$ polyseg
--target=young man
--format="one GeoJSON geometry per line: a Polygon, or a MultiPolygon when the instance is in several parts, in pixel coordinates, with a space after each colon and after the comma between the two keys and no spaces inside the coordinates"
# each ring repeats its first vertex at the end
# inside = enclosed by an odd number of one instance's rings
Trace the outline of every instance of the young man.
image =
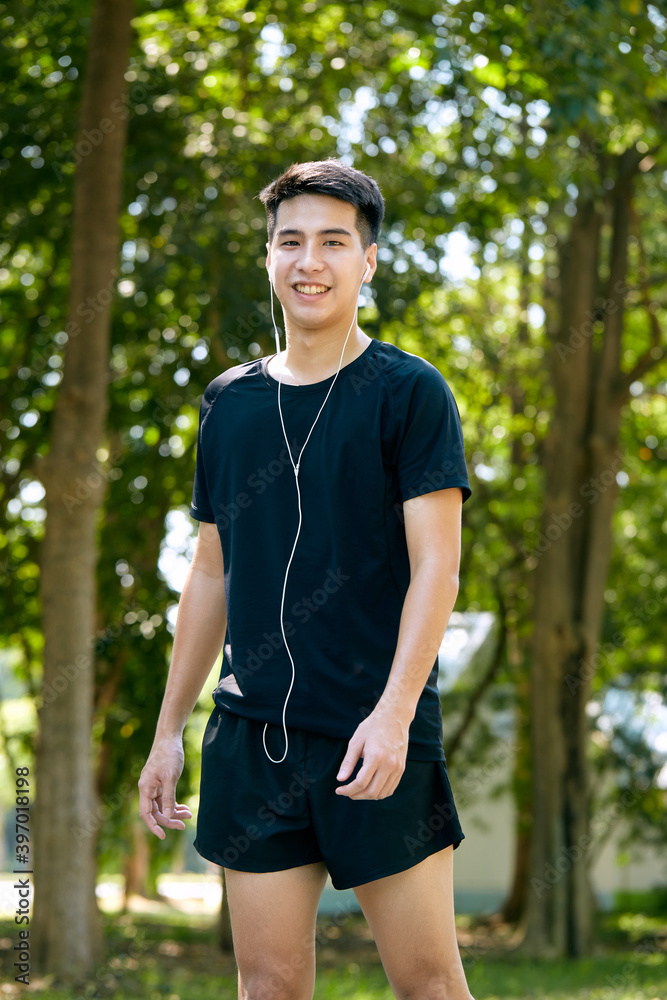
{"type": "Polygon", "coordinates": [[[174,801],[183,762],[182,731],[221,647],[224,660],[203,742],[201,790],[195,846],[202,856],[224,866],[241,998],[311,1000],[315,978],[315,925],[318,902],[329,870],[335,888],[353,888],[372,931],[391,986],[398,998],[470,1000],[455,934],[452,879],[453,851],[463,840],[442,749],[442,716],[437,684],[437,653],[457,595],[462,502],[470,496],[458,408],[442,374],[426,360],[366,335],[355,322],[359,290],[375,274],[377,241],[385,204],[375,181],[335,159],[294,165],[261,193],[268,222],[267,270],[285,317],[286,351],[229,368],[209,384],[202,398],[192,514],[200,523],[196,549],[180,602],[169,677],[152,750],[139,782],[142,816],[151,832],[164,839],[163,827],[182,830],[190,810],[174,801]]]}

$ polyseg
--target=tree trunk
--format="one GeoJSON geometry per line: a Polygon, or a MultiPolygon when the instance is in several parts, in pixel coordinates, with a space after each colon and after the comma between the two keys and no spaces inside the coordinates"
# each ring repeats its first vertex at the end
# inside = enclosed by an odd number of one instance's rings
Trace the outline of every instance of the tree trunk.
{"type": "Polygon", "coordinates": [[[124,890],[124,909],[128,910],[130,897],[134,895],[146,898],[148,894],[150,860],[147,828],[143,822],[138,816],[138,801],[137,803],[137,811],[131,822],[131,847],[130,851],[124,860],[124,873],[125,877],[124,890]]]}
{"type": "Polygon", "coordinates": [[[620,365],[624,294],[626,290],[628,226],[632,177],[636,165],[625,155],[619,158],[612,199],[612,234],[608,286],[602,297],[598,266],[602,214],[592,202],[580,201],[568,244],[562,248],[560,323],[552,354],[552,374],[556,399],[553,419],[545,445],[545,494],[540,537],[528,560],[535,569],[535,602],[532,681],[533,829],[525,948],[535,954],[576,956],[591,953],[593,896],[588,879],[591,839],[590,832],[586,710],[601,627],[604,593],[612,542],[612,517],[616,494],[616,472],[620,469],[619,432],[621,406],[624,400],[620,365]]]}
{"type": "Polygon", "coordinates": [[[529,887],[532,815],[532,793],[531,782],[532,768],[529,719],[530,705],[530,682],[526,664],[522,657],[519,663],[513,664],[516,681],[515,739],[516,747],[512,785],[516,812],[513,874],[509,890],[500,910],[504,922],[524,926],[529,887]]]}
{"type": "Polygon", "coordinates": [[[102,952],[100,923],[96,900],[95,830],[100,826],[94,789],[91,731],[93,702],[97,540],[97,526],[105,479],[96,459],[106,422],[110,315],[119,249],[119,217],[127,117],[125,74],[131,36],[132,0],[95,0],[75,156],[72,254],[64,375],[53,419],[51,450],[38,469],[46,491],[46,532],[40,561],[44,640],[44,669],[36,759],[34,940],[32,948],[36,968],[67,980],[90,975],[102,952]]]}
{"type": "MultiPolygon", "coordinates": [[[[530,864],[532,812],[532,789],[531,785],[532,765],[530,738],[530,685],[529,666],[525,642],[513,624],[507,624],[507,661],[514,681],[515,695],[515,752],[513,758],[512,792],[516,812],[514,854],[512,878],[508,893],[500,909],[500,917],[504,922],[516,925],[525,931],[524,920],[526,910],[530,864]]],[[[519,352],[530,344],[527,316],[533,293],[527,242],[524,241],[521,257],[520,316],[516,331],[516,343],[519,352]]],[[[525,389],[521,379],[521,373],[517,364],[508,392],[511,402],[513,427],[518,417],[523,415],[526,406],[525,389]]],[[[526,462],[522,438],[515,433],[511,440],[511,464],[514,475],[520,476],[526,462]]],[[[512,623],[519,620],[520,612],[514,612],[511,618],[512,623]]],[[[522,118],[522,132],[525,138],[525,118],[522,118]]],[[[528,219],[523,220],[527,231],[528,219]]]]}

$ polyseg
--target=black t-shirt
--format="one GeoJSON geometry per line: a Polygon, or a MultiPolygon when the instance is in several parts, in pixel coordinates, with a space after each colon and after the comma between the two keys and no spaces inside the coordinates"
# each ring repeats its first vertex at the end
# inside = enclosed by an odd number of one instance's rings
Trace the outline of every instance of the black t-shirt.
{"type": "MultiPolygon", "coordinates": [[[[395,653],[401,613],[411,576],[401,502],[442,488],[461,487],[464,502],[470,495],[458,407],[444,377],[432,364],[389,343],[373,339],[359,357],[342,367],[300,459],[301,529],[289,569],[283,608],[284,631],[295,666],[295,679],[286,710],[286,726],[348,739],[376,704],[385,687],[395,653]]],[[[192,517],[217,524],[222,544],[228,621],[220,680],[233,673],[242,695],[216,687],[212,698],[221,709],[281,726],[283,707],[292,679],[292,665],[282,636],[280,613],[284,581],[299,523],[297,487],[278,410],[278,381],[267,372],[268,356],[230,368],[207,385],[201,404],[192,517]]],[[[304,387],[281,383],[280,398],[285,428],[295,464],[335,375],[304,387]]],[[[409,759],[443,759],[441,703],[437,686],[438,663],[436,658],[409,730],[409,759]]]]}

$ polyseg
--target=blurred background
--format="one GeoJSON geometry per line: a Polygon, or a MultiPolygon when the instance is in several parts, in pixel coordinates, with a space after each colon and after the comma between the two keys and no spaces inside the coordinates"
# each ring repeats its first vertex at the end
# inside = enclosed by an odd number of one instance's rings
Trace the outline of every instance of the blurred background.
{"type": "MultiPolygon", "coordinates": [[[[208,962],[235,996],[220,870],[195,854],[193,819],[184,833],[151,840],[138,816],[137,778],[150,750],[165,683],[177,606],[197,528],[189,515],[200,395],[220,370],[275,352],[264,267],[266,220],[257,192],[293,162],[336,156],[377,179],[387,203],[376,276],[360,297],[359,323],[366,333],[426,358],[445,375],[460,408],[473,496],[463,509],[461,591],[440,653],[445,753],[466,839],[455,855],[456,905],[462,951],[476,997],[530,995],[532,962],[552,961],[549,997],[576,996],[594,984],[624,998],[657,997],[667,984],[659,969],[667,938],[665,641],[667,436],[666,21],[664,6],[625,0],[567,0],[551,5],[371,0],[365,3],[47,0],[0,5],[2,36],[0,130],[0,470],[3,501],[0,525],[0,706],[2,962],[14,996],[15,870],[31,870],[31,967],[45,991],[77,979],[120,996],[192,996],[208,962]],[[29,809],[29,834],[18,830],[19,809],[29,809]]],[[[321,907],[322,988],[328,996],[389,996],[353,897],[328,888],[321,907]]],[[[177,797],[196,813],[201,739],[219,669],[214,669],[185,732],[186,762],[177,797]]]]}

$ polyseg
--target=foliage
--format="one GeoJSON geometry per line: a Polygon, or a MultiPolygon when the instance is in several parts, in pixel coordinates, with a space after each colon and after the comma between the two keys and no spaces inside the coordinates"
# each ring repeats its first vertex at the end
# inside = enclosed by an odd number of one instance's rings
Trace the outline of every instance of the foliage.
{"type": "MultiPolygon", "coordinates": [[[[579,191],[591,191],[603,203],[618,155],[632,146],[646,155],[638,187],[624,364],[628,371],[649,343],[649,315],[664,323],[664,302],[649,308],[636,276],[645,265],[657,303],[664,294],[665,248],[659,206],[664,197],[665,23],[657,8],[629,1],[573,0],[554,6],[445,3],[437,12],[426,2],[330,4],[259,0],[241,13],[236,2],[154,3],[138,3],[128,87],[129,138],[126,160],[122,258],[115,288],[108,439],[99,456],[108,487],[104,518],[100,525],[99,620],[96,634],[98,783],[103,802],[135,777],[149,750],[166,676],[177,593],[159,566],[169,512],[186,512],[191,490],[198,403],[204,387],[221,369],[273,351],[263,268],[265,226],[256,192],[294,160],[340,155],[379,178],[388,205],[379,269],[360,315],[365,331],[428,358],[444,372],[460,404],[473,492],[465,510],[460,610],[492,609],[504,613],[519,657],[505,660],[489,699],[505,707],[508,689],[528,667],[521,655],[531,627],[531,554],[538,542],[542,448],[552,401],[547,367],[560,242],[567,236],[579,191]]],[[[3,511],[0,523],[0,573],[8,591],[0,647],[19,655],[17,671],[34,696],[40,684],[39,545],[43,529],[39,460],[46,450],[65,341],[71,201],[75,165],[86,150],[73,147],[91,5],[25,3],[20,19],[0,3],[4,34],[0,75],[4,97],[0,159],[5,207],[0,218],[2,309],[0,403],[3,511]]],[[[651,372],[634,393],[623,424],[623,469],[601,660],[596,666],[595,698],[622,682],[639,695],[664,696],[664,637],[650,601],[664,603],[666,414],[664,372],[651,372]]],[[[600,793],[603,806],[641,777],[653,785],[631,811],[643,839],[659,835],[659,759],[640,734],[609,726],[592,714],[594,766],[617,777],[616,791],[600,793]]],[[[100,841],[103,858],[131,850],[127,823],[137,804],[129,792],[105,820],[100,841]]],[[[462,774],[489,753],[496,738],[480,716],[466,743],[462,774]]],[[[182,789],[195,794],[197,757],[189,754],[182,789]]],[[[165,862],[171,845],[153,843],[156,867],[165,862]]],[[[451,708],[464,710],[465,690],[451,708]]],[[[75,517],[77,497],[65,499],[75,517]]]]}

